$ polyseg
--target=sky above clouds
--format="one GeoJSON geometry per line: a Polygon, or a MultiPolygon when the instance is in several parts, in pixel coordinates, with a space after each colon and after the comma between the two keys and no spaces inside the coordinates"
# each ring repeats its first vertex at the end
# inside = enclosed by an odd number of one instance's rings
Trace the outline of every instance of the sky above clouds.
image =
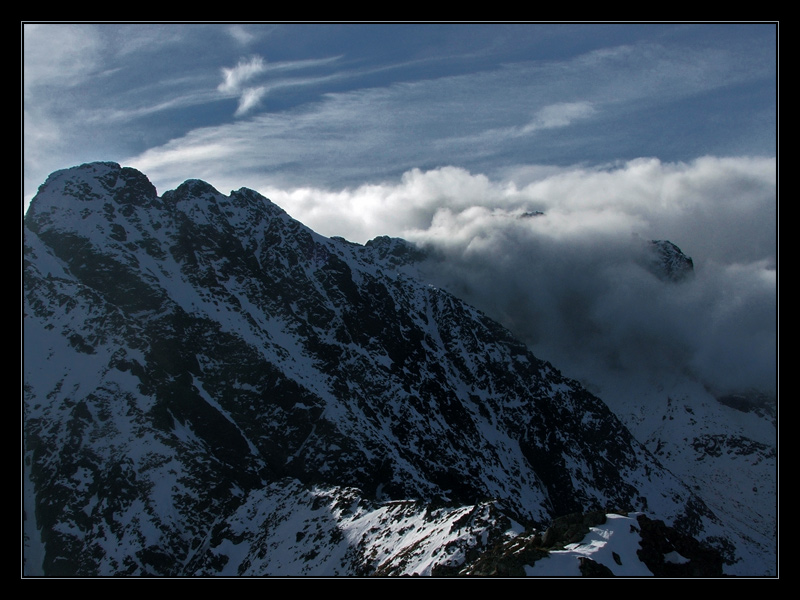
{"type": "Polygon", "coordinates": [[[448,283],[507,324],[545,358],[582,356],[584,375],[597,363],[631,369],[671,361],[718,387],[775,387],[777,358],[777,28],[775,24],[42,24],[23,24],[23,206],[51,171],[95,160],[110,160],[142,170],[162,193],[190,178],[204,179],[224,193],[243,187],[256,189],[318,232],[362,242],[381,234],[400,236],[427,245],[448,258],[448,283]],[[637,268],[631,239],[670,239],[695,261],[697,278],[670,291],[637,268]],[[539,218],[519,218],[532,210],[545,213],[539,218]]]}
{"type": "Polygon", "coordinates": [[[25,194],[28,199],[51,171],[91,160],[115,160],[144,170],[162,192],[191,177],[203,178],[225,192],[234,187],[316,187],[333,190],[369,183],[396,182],[407,170],[454,166],[506,180],[516,167],[601,165],[651,156],[667,162],[689,161],[702,156],[775,155],[776,134],[776,26],[769,24],[692,25],[380,24],[367,25],[321,24],[24,24],[23,53],[25,194]]]}

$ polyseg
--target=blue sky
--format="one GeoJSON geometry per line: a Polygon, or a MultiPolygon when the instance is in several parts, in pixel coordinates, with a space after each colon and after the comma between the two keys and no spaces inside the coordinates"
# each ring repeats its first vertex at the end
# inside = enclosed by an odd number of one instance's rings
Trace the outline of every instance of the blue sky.
{"type": "Polygon", "coordinates": [[[777,24],[23,24],[23,209],[51,171],[95,160],[110,160],[142,170],[162,194],[190,178],[204,179],[224,193],[243,187],[256,189],[318,232],[363,243],[376,235],[397,235],[434,248],[449,258],[448,284],[512,329],[538,353],[587,381],[610,368],[646,373],[664,368],[690,373],[711,387],[775,389],[777,377],[777,64],[777,24]],[[632,258],[630,239],[669,239],[694,259],[697,278],[677,291],[645,276],[632,258]],[[519,220],[519,214],[541,210],[543,218],[519,220]]]}
{"type": "Polygon", "coordinates": [[[776,155],[777,26],[770,24],[697,25],[693,24],[553,24],[283,24],[25,24],[24,29],[24,193],[28,199],[51,171],[92,160],[112,160],[143,169],[162,192],[193,176],[221,187],[314,186],[330,190],[396,180],[407,170],[455,166],[496,178],[510,177],[518,167],[598,165],[650,156],[663,161],[687,161],[702,156],[776,155]]]}

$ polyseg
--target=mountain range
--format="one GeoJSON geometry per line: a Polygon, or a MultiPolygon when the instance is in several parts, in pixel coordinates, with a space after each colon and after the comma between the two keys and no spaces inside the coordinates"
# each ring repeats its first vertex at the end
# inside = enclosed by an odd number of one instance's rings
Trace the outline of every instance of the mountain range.
{"type": "MultiPolygon", "coordinates": [[[[23,574],[48,576],[369,575],[775,575],[776,543],[775,414],[770,399],[698,396],[685,387],[659,411],[646,413],[630,399],[608,403],[531,351],[493,318],[433,282],[436,258],[404,240],[381,236],[363,245],[315,233],[257,192],[243,188],[225,195],[198,179],[160,195],[143,173],[105,161],[54,172],[40,188],[23,221],[23,574]],[[742,494],[743,476],[757,494],[742,494]]],[[[652,272],[677,284],[691,273],[692,262],[673,243],[652,241],[652,272]]]]}

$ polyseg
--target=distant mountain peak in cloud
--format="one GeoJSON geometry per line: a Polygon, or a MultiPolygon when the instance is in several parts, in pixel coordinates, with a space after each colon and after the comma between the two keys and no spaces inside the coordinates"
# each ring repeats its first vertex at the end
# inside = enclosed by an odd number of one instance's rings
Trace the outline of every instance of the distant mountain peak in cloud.
{"type": "Polygon", "coordinates": [[[652,271],[658,276],[663,279],[677,282],[685,280],[693,275],[694,271],[694,267],[692,259],[684,254],[678,246],[667,240],[654,240],[650,242],[650,248],[654,256],[651,266],[652,271]]]}

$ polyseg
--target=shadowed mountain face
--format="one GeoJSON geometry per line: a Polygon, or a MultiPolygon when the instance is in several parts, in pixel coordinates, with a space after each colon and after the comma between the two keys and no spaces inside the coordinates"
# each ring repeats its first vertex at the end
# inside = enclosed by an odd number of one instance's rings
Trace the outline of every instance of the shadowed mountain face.
{"type": "Polygon", "coordinates": [[[666,240],[654,240],[649,243],[649,248],[651,252],[651,263],[648,265],[653,273],[665,280],[677,282],[684,280],[692,276],[694,272],[694,267],[692,259],[684,255],[682,251],[674,244],[666,240]]]}
{"type": "Polygon", "coordinates": [[[241,189],[225,196],[202,181],[191,180],[160,197],[142,173],[112,163],[94,163],[51,174],[32,203],[24,224],[24,400],[25,568],[32,573],[75,575],[138,574],[393,574],[461,564],[508,531],[513,522],[538,529],[558,515],[607,508],[647,511],[690,534],[721,539],[725,532],[707,508],[641,446],[600,400],[535,356],[496,323],[448,293],[415,280],[413,262],[420,252],[402,240],[378,238],[364,246],[317,235],[253,190],[241,189]],[[412,548],[401,549],[398,523],[413,522],[429,527],[412,548]]]}

